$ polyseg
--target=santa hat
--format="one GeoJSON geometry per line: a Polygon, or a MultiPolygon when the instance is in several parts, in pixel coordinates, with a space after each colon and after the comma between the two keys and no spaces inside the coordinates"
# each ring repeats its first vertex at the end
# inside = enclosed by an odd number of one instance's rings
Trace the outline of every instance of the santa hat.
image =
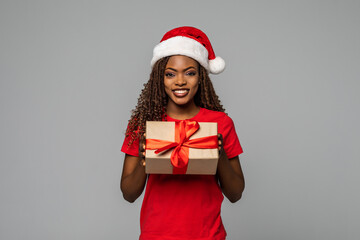
{"type": "Polygon", "coordinates": [[[198,29],[193,27],[184,26],[170,30],[164,35],[159,44],[156,45],[153,51],[153,57],[151,61],[151,67],[160,59],[164,57],[175,55],[182,55],[190,57],[194,59],[200,63],[207,71],[213,74],[217,74],[222,72],[225,68],[225,61],[220,57],[215,55],[214,51],[208,38],[205,33],[198,29]]]}

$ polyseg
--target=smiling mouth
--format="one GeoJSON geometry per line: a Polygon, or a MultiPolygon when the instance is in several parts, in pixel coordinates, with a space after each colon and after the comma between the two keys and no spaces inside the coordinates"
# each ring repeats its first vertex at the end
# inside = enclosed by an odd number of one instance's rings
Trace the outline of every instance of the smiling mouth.
{"type": "Polygon", "coordinates": [[[189,89],[175,89],[177,90],[172,90],[173,94],[177,97],[184,97],[189,93],[189,89]]]}

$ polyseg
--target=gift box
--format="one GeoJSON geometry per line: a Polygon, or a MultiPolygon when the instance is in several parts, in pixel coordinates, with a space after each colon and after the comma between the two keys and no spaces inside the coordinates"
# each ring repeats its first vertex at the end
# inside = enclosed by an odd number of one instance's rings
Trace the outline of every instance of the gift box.
{"type": "Polygon", "coordinates": [[[146,159],[145,172],[153,174],[200,174],[215,175],[219,156],[218,149],[217,123],[199,122],[187,120],[176,122],[146,121],[146,159]]]}

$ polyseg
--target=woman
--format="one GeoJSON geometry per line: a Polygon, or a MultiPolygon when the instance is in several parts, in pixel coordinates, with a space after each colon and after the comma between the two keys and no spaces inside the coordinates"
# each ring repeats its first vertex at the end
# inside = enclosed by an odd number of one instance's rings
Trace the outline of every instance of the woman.
{"type": "Polygon", "coordinates": [[[215,55],[207,36],[201,30],[191,27],[180,27],[167,32],[159,44],[155,47],[152,62],[152,70],[149,81],[145,85],[139,97],[137,105],[130,118],[122,150],[125,154],[126,152],[121,180],[121,188],[124,198],[130,202],[134,202],[141,194],[147,181],[146,190],[142,206],[140,220],[141,234],[139,239],[169,239],[173,240],[196,239],[207,239],[218,240],[226,238],[226,233],[220,216],[221,204],[223,200],[223,194],[232,202],[238,201],[241,197],[244,187],[244,179],[238,155],[243,152],[234,127],[233,121],[228,117],[215,92],[208,73],[219,73],[224,70],[225,64],[223,60],[215,55]],[[146,121],[178,121],[188,119],[200,122],[217,122],[219,135],[219,158],[216,175],[180,175],[150,174],[147,179],[144,169],[145,164],[143,138],[146,121]]]}

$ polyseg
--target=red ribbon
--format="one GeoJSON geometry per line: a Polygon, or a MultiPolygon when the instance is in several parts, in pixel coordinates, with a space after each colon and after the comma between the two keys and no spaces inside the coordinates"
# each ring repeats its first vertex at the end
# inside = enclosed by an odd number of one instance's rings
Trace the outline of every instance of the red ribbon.
{"type": "Polygon", "coordinates": [[[175,142],[157,139],[146,139],[146,149],[152,150],[156,150],[154,154],[158,154],[169,150],[175,148],[171,154],[171,162],[173,166],[173,174],[186,174],[189,158],[189,148],[211,149],[218,147],[218,139],[217,135],[210,136],[193,139],[190,140],[190,138],[200,127],[198,121],[184,120],[175,122],[175,142]]]}

